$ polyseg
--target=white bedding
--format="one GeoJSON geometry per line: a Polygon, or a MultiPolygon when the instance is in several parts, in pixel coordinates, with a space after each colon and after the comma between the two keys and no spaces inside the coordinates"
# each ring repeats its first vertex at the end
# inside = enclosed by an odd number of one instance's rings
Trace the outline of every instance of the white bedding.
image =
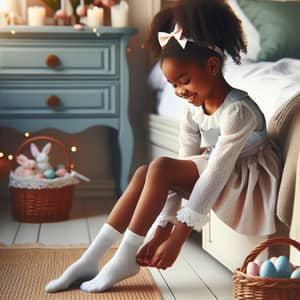
{"type": "MultiPolygon", "coordinates": [[[[255,62],[244,59],[242,65],[237,65],[230,59],[225,63],[224,70],[224,75],[226,79],[232,86],[245,91],[254,99],[265,114],[267,124],[277,108],[294,96],[300,93],[300,59],[284,58],[275,62],[255,62]]],[[[156,91],[157,99],[156,112],[160,115],[175,119],[180,119],[185,101],[174,95],[173,88],[166,80],[160,68],[159,64],[156,64],[149,76],[149,82],[151,87],[156,91]]]]}

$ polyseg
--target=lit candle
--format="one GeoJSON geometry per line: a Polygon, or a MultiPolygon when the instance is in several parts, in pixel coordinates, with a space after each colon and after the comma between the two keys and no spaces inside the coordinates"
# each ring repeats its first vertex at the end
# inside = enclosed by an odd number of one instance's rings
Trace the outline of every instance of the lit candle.
{"type": "Polygon", "coordinates": [[[104,12],[103,8],[94,7],[93,9],[88,9],[87,16],[87,22],[88,26],[92,27],[96,27],[100,25],[103,25],[104,17],[104,12]]]}
{"type": "Polygon", "coordinates": [[[34,6],[28,8],[28,25],[31,26],[40,26],[44,25],[44,23],[46,12],[45,7],[34,6]]]}
{"type": "Polygon", "coordinates": [[[120,4],[111,7],[111,18],[112,26],[115,27],[124,27],[128,26],[129,12],[129,7],[127,2],[123,0],[119,3],[120,4]]]}

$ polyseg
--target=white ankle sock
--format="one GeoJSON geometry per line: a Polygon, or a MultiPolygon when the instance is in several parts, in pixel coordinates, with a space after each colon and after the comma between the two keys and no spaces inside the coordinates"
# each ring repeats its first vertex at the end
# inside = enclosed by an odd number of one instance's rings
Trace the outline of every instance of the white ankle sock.
{"type": "Polygon", "coordinates": [[[68,267],[65,271],[59,278],[48,283],[45,289],[47,293],[48,292],[53,292],[60,291],[66,289],[75,282],[80,281],[88,280],[95,277],[99,271],[98,268],[99,261],[105,253],[116,241],[120,239],[122,234],[111,226],[109,224],[105,223],[102,227],[97,235],[91,244],[82,255],[78,260],[68,267]]]}
{"type": "Polygon", "coordinates": [[[100,292],[105,290],[109,288],[114,284],[122,280],[132,276],[138,273],[140,268],[136,261],[136,254],[138,249],[143,242],[144,237],[136,234],[128,229],[127,229],[120,245],[116,252],[110,261],[106,264],[95,278],[89,281],[82,283],[80,287],[83,290],[89,292],[100,292]]]}

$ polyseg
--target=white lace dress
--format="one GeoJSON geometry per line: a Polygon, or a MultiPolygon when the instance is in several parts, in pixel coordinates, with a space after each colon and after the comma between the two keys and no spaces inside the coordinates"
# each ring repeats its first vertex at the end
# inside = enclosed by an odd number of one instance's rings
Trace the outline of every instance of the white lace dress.
{"type": "Polygon", "coordinates": [[[261,111],[254,101],[243,91],[232,89],[216,112],[211,115],[207,115],[202,108],[187,104],[181,124],[179,158],[195,161],[199,172],[199,178],[196,183],[185,207],[181,208],[181,196],[174,192],[170,191],[166,204],[155,222],[156,225],[165,226],[169,222],[175,223],[179,220],[199,231],[208,220],[209,209],[213,209],[220,219],[232,228],[240,233],[252,235],[267,235],[275,232],[275,209],[281,170],[281,161],[278,147],[267,138],[265,120],[261,111]],[[199,147],[207,147],[206,151],[199,155],[199,147]]]}

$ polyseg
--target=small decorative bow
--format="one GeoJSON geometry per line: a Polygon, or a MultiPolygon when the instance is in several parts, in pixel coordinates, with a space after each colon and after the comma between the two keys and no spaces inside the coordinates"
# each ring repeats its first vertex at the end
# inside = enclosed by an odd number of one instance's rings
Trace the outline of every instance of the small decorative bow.
{"type": "MultiPolygon", "coordinates": [[[[163,32],[158,32],[158,40],[161,47],[164,47],[169,41],[173,36],[184,50],[188,41],[193,42],[195,40],[186,38],[183,34],[183,31],[181,27],[177,24],[176,24],[174,29],[173,32],[169,33],[163,32]]],[[[206,47],[216,52],[223,58],[224,56],[224,51],[216,45],[212,45],[204,41],[202,42],[197,44],[197,45],[202,47],[206,47]]]]}
{"type": "Polygon", "coordinates": [[[172,37],[174,37],[183,49],[185,49],[188,39],[185,37],[184,37],[182,28],[177,24],[176,24],[174,29],[172,33],[160,32],[158,34],[158,38],[159,44],[163,47],[167,44],[172,37]]]}

